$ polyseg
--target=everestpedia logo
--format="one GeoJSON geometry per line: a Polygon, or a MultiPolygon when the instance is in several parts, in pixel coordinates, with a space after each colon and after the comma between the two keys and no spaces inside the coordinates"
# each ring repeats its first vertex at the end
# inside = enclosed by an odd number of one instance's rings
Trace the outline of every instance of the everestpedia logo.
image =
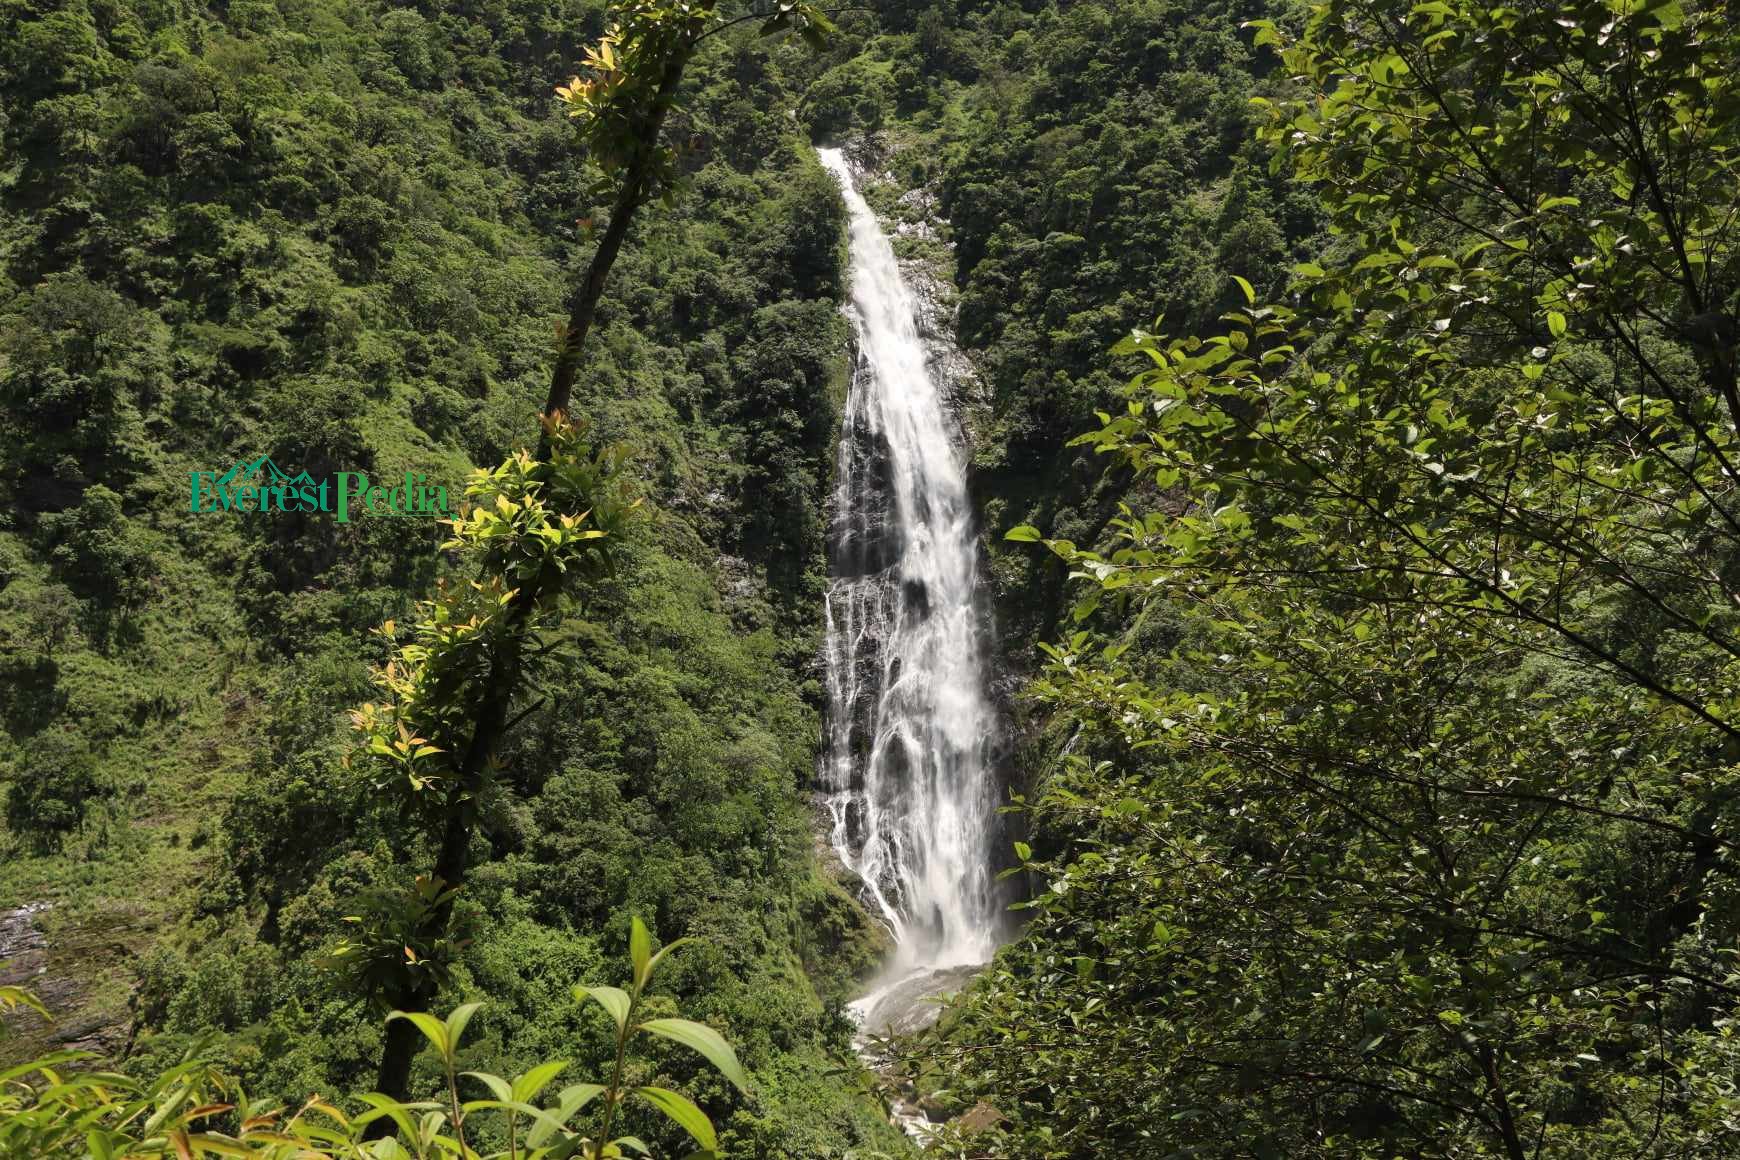
{"type": "Polygon", "coordinates": [[[401,485],[389,488],[371,485],[368,476],[358,472],[339,472],[332,478],[316,480],[305,471],[291,477],[264,455],[252,462],[240,461],[224,473],[191,471],[190,511],[200,513],[223,511],[266,512],[324,512],[333,514],[338,522],[348,522],[353,512],[392,517],[447,518],[451,516],[446,487],[429,484],[425,476],[406,471],[401,485]]]}

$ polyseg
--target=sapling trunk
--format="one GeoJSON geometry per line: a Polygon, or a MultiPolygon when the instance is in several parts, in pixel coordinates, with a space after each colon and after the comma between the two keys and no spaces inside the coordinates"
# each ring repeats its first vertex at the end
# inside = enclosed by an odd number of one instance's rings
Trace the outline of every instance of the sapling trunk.
{"type": "MultiPolygon", "coordinates": [[[[634,218],[651,192],[660,133],[694,45],[691,41],[670,57],[643,121],[637,147],[623,176],[611,218],[576,290],[544,411],[545,417],[554,417],[567,410],[584,345],[593,324],[606,282],[634,218]]],[[[461,887],[466,876],[480,780],[505,735],[512,699],[520,684],[524,627],[540,594],[526,586],[517,591],[511,603],[511,642],[493,662],[489,696],[478,708],[476,727],[445,805],[441,841],[434,872],[444,888],[461,887]]],[[[407,1099],[410,1068],[420,1045],[416,1029],[404,1020],[389,1024],[377,1077],[377,1090],[397,1100],[407,1099]]],[[[434,907],[420,933],[431,941],[444,935],[451,923],[451,898],[434,907]]],[[[397,1010],[428,1012],[434,994],[408,991],[396,999],[397,1010]]],[[[547,425],[537,447],[537,460],[548,461],[552,451],[547,425]]],[[[384,1133],[391,1127],[386,1119],[374,1122],[384,1133]]]]}

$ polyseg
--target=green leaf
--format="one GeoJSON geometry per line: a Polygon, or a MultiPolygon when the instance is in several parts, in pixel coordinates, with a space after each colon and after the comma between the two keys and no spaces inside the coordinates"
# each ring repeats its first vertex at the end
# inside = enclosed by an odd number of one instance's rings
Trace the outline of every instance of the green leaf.
{"type": "Polygon", "coordinates": [[[511,1086],[511,1097],[505,1097],[521,1102],[530,1102],[563,1070],[569,1065],[567,1060],[556,1060],[541,1064],[515,1078],[511,1086]]]}
{"type": "Polygon", "coordinates": [[[649,960],[646,973],[648,981],[656,970],[658,965],[665,955],[679,947],[694,940],[685,937],[676,939],[662,946],[649,960]]]}
{"type": "Polygon", "coordinates": [[[388,1016],[387,1021],[391,1022],[396,1019],[407,1019],[416,1026],[445,1059],[451,1054],[448,1025],[431,1014],[395,1011],[388,1016]]]}
{"type": "Polygon", "coordinates": [[[1563,337],[1567,330],[1567,321],[1564,315],[1558,312],[1548,312],[1547,319],[1549,331],[1555,339],[1563,337]]]}
{"type": "Polygon", "coordinates": [[[449,1053],[456,1052],[465,1029],[472,1017],[483,1004],[478,1001],[461,1005],[448,1014],[445,1024],[448,1035],[449,1053]]]}
{"type": "Polygon", "coordinates": [[[1254,30],[1253,47],[1276,46],[1282,46],[1282,41],[1275,23],[1270,20],[1254,20],[1244,22],[1240,25],[1241,29],[1249,29],[1254,30]]]}
{"type": "Polygon", "coordinates": [[[706,1150],[716,1150],[718,1146],[716,1133],[708,1117],[690,1099],[675,1091],[657,1086],[642,1086],[634,1089],[635,1093],[656,1107],[677,1124],[699,1145],[706,1150]]]}
{"type": "Polygon", "coordinates": [[[632,1005],[631,997],[619,988],[608,986],[589,987],[577,985],[572,989],[575,997],[583,1002],[588,998],[593,999],[608,1011],[617,1024],[619,1031],[625,1027],[632,1005]]]}
{"type": "Polygon", "coordinates": [[[748,1079],[733,1050],[720,1034],[711,1027],[685,1019],[666,1018],[650,1020],[640,1025],[640,1029],[685,1045],[700,1053],[741,1091],[748,1092],[748,1079]]]}
{"type": "Polygon", "coordinates": [[[391,1119],[402,1135],[409,1139],[415,1139],[416,1133],[409,1112],[426,1105],[406,1105],[376,1091],[361,1096],[362,1101],[370,1106],[370,1110],[352,1118],[351,1123],[352,1128],[361,1128],[377,1119],[384,1117],[391,1119]]]}
{"type": "Polygon", "coordinates": [[[484,1084],[498,1101],[509,1102],[518,1099],[511,1085],[505,1080],[495,1074],[473,1071],[466,1071],[461,1074],[475,1079],[484,1084]]]}
{"type": "Polygon", "coordinates": [[[557,1107],[537,1113],[536,1121],[526,1136],[527,1145],[532,1148],[541,1147],[577,1113],[606,1090],[605,1085],[582,1083],[564,1089],[557,1095],[557,1107]]]}
{"type": "Polygon", "coordinates": [[[1680,0],[1659,0],[1659,2],[1650,4],[1645,10],[1646,14],[1653,16],[1662,28],[1672,31],[1683,27],[1685,20],[1684,7],[1680,0]]]}
{"type": "Polygon", "coordinates": [[[1248,304],[1255,305],[1256,297],[1252,285],[1244,278],[1234,274],[1232,277],[1235,282],[1240,288],[1248,304]]]}
{"type": "Polygon", "coordinates": [[[631,919],[630,950],[635,982],[637,987],[645,984],[652,954],[650,933],[640,918],[636,916],[631,919]]]}
{"type": "Polygon", "coordinates": [[[532,1105],[523,1102],[492,1099],[481,1099],[463,1102],[460,1106],[465,1117],[482,1110],[505,1110],[533,1117],[539,1114],[539,1109],[532,1105]]]}
{"type": "Polygon", "coordinates": [[[1038,542],[1043,538],[1037,528],[1027,525],[1019,525],[1006,532],[1005,537],[1006,541],[1021,542],[1038,542]]]}

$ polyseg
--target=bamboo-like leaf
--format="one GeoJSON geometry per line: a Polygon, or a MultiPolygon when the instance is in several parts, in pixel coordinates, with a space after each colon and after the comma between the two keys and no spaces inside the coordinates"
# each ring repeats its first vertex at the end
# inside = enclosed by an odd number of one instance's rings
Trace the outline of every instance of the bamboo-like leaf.
{"type": "Polygon", "coordinates": [[[644,986],[651,958],[651,944],[650,933],[640,918],[636,916],[631,919],[630,950],[636,987],[644,986]]]}
{"type": "MultiPolygon", "coordinates": [[[[302,1112],[317,1111],[329,1117],[342,1125],[348,1124],[348,1119],[340,1109],[330,1103],[316,1097],[310,1099],[303,1107],[302,1112]]],[[[244,1129],[253,1121],[244,1122],[244,1129]]],[[[270,1114],[275,1118],[277,1112],[270,1114]]]]}
{"type": "Polygon", "coordinates": [[[142,1135],[149,1137],[155,1134],[185,1102],[191,1091],[191,1084],[182,1084],[176,1092],[163,1100],[150,1118],[146,1121],[142,1130],[142,1135]]]}
{"type": "MultiPolygon", "coordinates": [[[[260,1155],[260,1150],[229,1138],[208,1133],[196,1133],[187,1138],[197,1155],[209,1153],[222,1156],[239,1157],[256,1157],[260,1155]]],[[[294,1138],[281,1135],[269,1136],[256,1136],[249,1142],[274,1143],[289,1147],[295,1147],[304,1143],[294,1138]]]]}
{"type": "Polygon", "coordinates": [[[481,1099],[465,1102],[460,1105],[462,1113],[468,1118],[475,1112],[486,1110],[502,1110],[521,1114],[531,1117],[538,1116],[539,1110],[535,1106],[518,1101],[490,1099],[481,1099]]]}
{"type": "Polygon", "coordinates": [[[432,1106],[428,1104],[406,1105],[377,1092],[372,1092],[361,1096],[362,1101],[369,1105],[370,1110],[360,1114],[352,1122],[352,1127],[361,1127],[383,1117],[389,1118],[406,1137],[414,1139],[416,1134],[409,1112],[432,1106]]]}

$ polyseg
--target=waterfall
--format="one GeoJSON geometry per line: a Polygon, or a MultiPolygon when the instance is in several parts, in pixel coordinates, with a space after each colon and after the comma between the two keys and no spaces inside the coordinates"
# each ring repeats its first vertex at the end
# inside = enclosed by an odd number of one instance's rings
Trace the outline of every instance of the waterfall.
{"type": "Polygon", "coordinates": [[[820,160],[840,181],[850,220],[851,314],[860,349],[846,405],[838,454],[826,613],[826,651],[829,710],[821,782],[832,823],[831,843],[841,860],[862,879],[865,898],[891,930],[899,947],[888,977],[895,980],[988,961],[997,946],[1002,911],[992,867],[996,794],[992,756],[994,713],[988,695],[976,600],[978,553],[974,515],[965,484],[964,456],[917,327],[917,303],[900,274],[892,247],[859,192],[840,149],[821,149],[820,160]]]}

